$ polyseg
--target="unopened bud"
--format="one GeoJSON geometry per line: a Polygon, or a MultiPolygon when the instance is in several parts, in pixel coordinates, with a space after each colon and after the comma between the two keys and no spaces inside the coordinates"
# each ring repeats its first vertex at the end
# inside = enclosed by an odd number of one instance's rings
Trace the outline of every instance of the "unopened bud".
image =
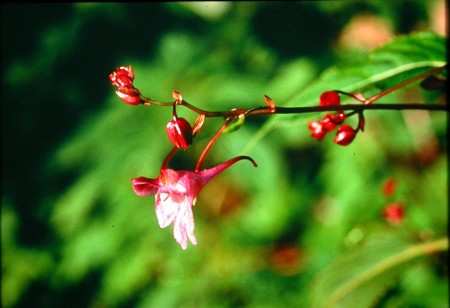
{"type": "Polygon", "coordinates": [[[333,119],[334,115],[329,114],[324,117],[324,118],[320,120],[320,125],[321,123],[322,127],[321,129],[325,132],[329,132],[335,129],[336,125],[336,124],[333,119]]]}
{"type": "Polygon", "coordinates": [[[308,127],[311,132],[311,136],[319,141],[320,141],[325,137],[326,133],[326,132],[323,128],[323,126],[320,122],[316,121],[311,121],[308,123],[308,127]]]}
{"type": "Polygon", "coordinates": [[[191,126],[187,120],[183,118],[177,118],[172,119],[167,125],[166,130],[168,136],[170,140],[177,148],[181,148],[186,150],[191,143],[192,145],[193,137],[193,131],[191,126]]]}
{"type": "Polygon", "coordinates": [[[111,80],[112,85],[120,87],[131,87],[134,79],[134,72],[132,67],[130,66],[125,66],[127,67],[122,67],[116,68],[116,70],[112,73],[109,76],[110,82],[111,80]]]}
{"type": "Polygon", "coordinates": [[[118,91],[116,91],[116,93],[121,100],[128,104],[133,105],[137,105],[142,102],[142,100],[140,96],[140,91],[135,88],[120,87],[118,91]]]}
{"type": "Polygon", "coordinates": [[[396,203],[392,203],[385,207],[383,211],[383,215],[387,222],[393,225],[397,225],[399,224],[403,221],[405,213],[404,212],[404,208],[402,204],[396,203]]]}
{"type": "Polygon", "coordinates": [[[338,128],[336,135],[333,142],[339,145],[346,146],[350,144],[354,139],[356,135],[356,132],[351,126],[344,124],[338,128]]]}
{"type": "Polygon", "coordinates": [[[271,112],[275,112],[276,108],[275,102],[272,99],[266,95],[264,95],[264,101],[266,105],[268,105],[271,111],[271,112]]]}
{"type": "Polygon", "coordinates": [[[396,180],[392,178],[389,178],[383,183],[381,191],[383,196],[387,197],[391,197],[394,193],[396,189],[397,185],[397,181],[396,180]]]}
{"type": "Polygon", "coordinates": [[[176,100],[178,101],[176,102],[181,102],[183,99],[181,93],[175,90],[172,93],[172,97],[176,100]]]}
{"type": "Polygon", "coordinates": [[[193,127],[192,131],[193,131],[192,135],[194,136],[199,132],[203,125],[204,124],[205,116],[204,114],[200,114],[195,121],[193,127]]]}
{"type": "Polygon", "coordinates": [[[334,91],[328,91],[323,93],[322,93],[319,99],[319,105],[320,107],[331,106],[339,106],[340,104],[340,98],[339,94],[334,91]]]}

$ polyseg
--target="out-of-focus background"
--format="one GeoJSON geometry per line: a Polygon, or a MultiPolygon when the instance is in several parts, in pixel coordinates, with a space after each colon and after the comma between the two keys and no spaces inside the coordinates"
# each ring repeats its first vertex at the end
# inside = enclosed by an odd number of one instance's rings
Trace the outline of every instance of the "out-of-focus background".
{"type": "MultiPolygon", "coordinates": [[[[335,145],[329,135],[320,143],[310,137],[307,121],[320,119],[320,114],[308,114],[294,119],[277,115],[278,125],[267,126],[268,117],[249,118],[239,130],[222,136],[211,150],[203,166],[208,168],[243,153],[254,157],[259,167],[241,161],[210,182],[198,197],[194,211],[198,244],[183,251],[173,238],[172,226],[160,230],[155,216],[153,197],[141,198],[134,194],[129,179],[140,176],[155,177],[171,146],[164,129],[171,116],[171,107],[130,107],[119,100],[107,77],[117,66],[132,65],[136,73],[135,84],[145,95],[161,101],[172,101],[171,92],[177,89],[189,103],[208,110],[225,110],[263,105],[263,95],[269,95],[278,105],[306,105],[295,99],[328,68],[362,56],[399,36],[427,30],[446,37],[445,0],[390,1],[220,2],[17,4],[1,4],[2,205],[1,210],[2,272],[1,294],[3,307],[281,307],[312,307],[333,290],[341,290],[333,296],[345,298],[347,304],[374,303],[378,307],[444,307],[448,305],[448,279],[447,252],[439,252],[395,264],[385,263],[403,257],[402,248],[438,240],[447,233],[447,118],[445,113],[380,111],[366,112],[366,128],[348,148],[335,145]],[[397,224],[386,219],[383,211],[392,204],[402,205],[404,215],[397,224]],[[379,239],[384,245],[364,246],[379,239]],[[377,268],[390,269],[373,276],[377,268]]],[[[208,119],[189,151],[177,153],[170,163],[171,168],[192,170],[204,146],[223,122],[219,119],[208,119]]],[[[442,102],[445,97],[441,92],[424,95],[414,86],[402,96],[403,100],[442,102]]],[[[178,108],[178,113],[193,122],[196,115],[184,108],[178,108]]]]}

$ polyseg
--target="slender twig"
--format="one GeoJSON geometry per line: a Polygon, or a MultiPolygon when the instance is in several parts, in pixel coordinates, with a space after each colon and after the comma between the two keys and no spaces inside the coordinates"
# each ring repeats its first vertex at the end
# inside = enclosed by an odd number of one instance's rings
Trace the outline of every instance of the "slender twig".
{"type": "Polygon", "coordinates": [[[209,142],[202,153],[196,165],[195,171],[200,171],[202,163],[203,163],[204,159],[212,146],[221,134],[230,123],[234,119],[230,117],[231,118],[227,118],[225,122],[218,131],[209,142]]]}
{"type": "Polygon", "coordinates": [[[292,114],[314,112],[320,112],[344,110],[351,110],[355,112],[361,112],[365,110],[406,110],[411,109],[418,110],[441,111],[448,111],[447,105],[427,104],[371,104],[380,98],[398,89],[418,80],[423,79],[436,74],[446,69],[448,64],[431,70],[408,79],[393,86],[367,99],[363,98],[360,94],[347,93],[339,90],[335,90],[336,92],[347,95],[352,96],[363,103],[363,105],[351,104],[336,106],[321,106],[299,107],[258,106],[247,109],[238,108],[225,111],[209,111],[201,109],[183,100],[172,102],[159,102],[152,99],[141,96],[144,105],[147,106],[155,105],[160,106],[170,106],[181,105],[193,111],[206,117],[214,117],[235,118],[241,115],[245,117],[257,115],[282,114],[292,114]]]}
{"type": "Polygon", "coordinates": [[[446,65],[434,69],[418,75],[409,79],[399,83],[379,93],[368,99],[365,103],[366,104],[370,104],[374,102],[376,100],[398,89],[418,80],[427,78],[428,77],[436,74],[447,68],[447,63],[446,65]]]}
{"type": "MultiPolygon", "coordinates": [[[[275,107],[275,109],[265,106],[251,108],[248,112],[244,112],[246,116],[255,115],[284,114],[297,114],[304,113],[323,112],[343,110],[361,111],[368,110],[417,110],[440,111],[448,111],[448,106],[441,104],[421,104],[417,103],[399,104],[389,104],[373,104],[367,105],[355,104],[351,104],[336,106],[318,106],[296,107],[275,107]]],[[[197,113],[205,115],[205,117],[235,117],[242,114],[242,110],[218,111],[207,111],[194,107],[197,113]]],[[[183,101],[183,105],[191,109],[192,104],[186,105],[185,101],[183,101]]],[[[172,101],[171,106],[174,106],[172,101]]]]}
{"type": "Polygon", "coordinates": [[[169,153],[163,162],[160,171],[161,169],[161,172],[167,168],[168,163],[170,160],[174,155],[177,152],[178,148],[176,147],[174,147],[169,153]]]}
{"type": "Polygon", "coordinates": [[[318,106],[304,107],[276,107],[275,113],[282,114],[303,113],[314,112],[327,111],[350,110],[356,111],[373,110],[420,110],[439,111],[443,111],[448,110],[448,106],[440,104],[376,104],[370,105],[348,104],[349,105],[332,106],[328,106],[322,107],[318,106]]]}

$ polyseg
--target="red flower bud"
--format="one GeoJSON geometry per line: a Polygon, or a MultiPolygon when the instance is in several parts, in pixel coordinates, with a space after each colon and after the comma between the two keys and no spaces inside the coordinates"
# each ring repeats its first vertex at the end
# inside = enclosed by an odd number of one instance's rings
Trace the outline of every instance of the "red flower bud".
{"type": "Polygon", "coordinates": [[[329,115],[332,121],[336,124],[341,124],[345,121],[346,117],[346,114],[342,111],[338,111],[337,114],[331,115],[329,115]]]}
{"type": "Polygon", "coordinates": [[[319,100],[319,105],[320,107],[331,106],[339,106],[340,104],[340,98],[339,94],[334,91],[328,91],[323,93],[322,93],[319,100]]]}
{"type": "Polygon", "coordinates": [[[127,66],[125,67],[121,67],[117,68],[114,72],[109,75],[109,78],[113,86],[117,86],[118,90],[116,92],[120,99],[126,103],[132,105],[137,105],[143,102],[140,91],[134,87],[133,83],[134,77],[134,72],[131,66],[127,66]]]}
{"type": "Polygon", "coordinates": [[[401,223],[403,221],[404,217],[404,208],[402,204],[396,203],[392,203],[385,207],[383,211],[383,215],[387,222],[393,225],[397,225],[401,223]]]}
{"type": "Polygon", "coordinates": [[[110,80],[112,84],[112,85],[120,87],[130,87],[134,86],[132,85],[134,78],[134,72],[131,66],[126,66],[128,67],[121,67],[117,68],[114,72],[109,75],[110,80]]]}
{"type": "Polygon", "coordinates": [[[351,126],[344,124],[339,127],[333,142],[339,145],[346,146],[350,144],[354,139],[356,135],[356,132],[351,126]]]}
{"type": "Polygon", "coordinates": [[[365,119],[363,114],[361,113],[359,113],[358,128],[359,130],[364,131],[365,123],[365,119]]]}
{"type": "Polygon", "coordinates": [[[138,105],[142,101],[140,97],[140,93],[141,94],[139,90],[133,87],[132,88],[124,87],[119,87],[117,92],[116,93],[121,100],[128,104],[133,105],[138,105]]]}
{"type": "Polygon", "coordinates": [[[321,122],[315,121],[311,121],[308,123],[308,127],[311,131],[311,136],[319,141],[320,141],[325,137],[326,133],[326,132],[323,128],[323,124],[322,126],[321,122]]]}
{"type": "Polygon", "coordinates": [[[167,124],[166,131],[168,136],[170,140],[177,148],[181,148],[186,150],[191,143],[192,145],[193,137],[193,131],[191,126],[186,119],[177,117],[172,120],[167,124]]]}
{"type": "Polygon", "coordinates": [[[392,196],[393,195],[395,191],[397,186],[397,182],[396,180],[392,178],[389,178],[383,183],[381,191],[383,196],[388,197],[392,196]]]}
{"type": "Polygon", "coordinates": [[[336,125],[336,124],[333,119],[334,115],[328,114],[324,117],[324,118],[320,120],[320,124],[322,125],[322,130],[325,132],[329,132],[335,129],[336,125]]]}

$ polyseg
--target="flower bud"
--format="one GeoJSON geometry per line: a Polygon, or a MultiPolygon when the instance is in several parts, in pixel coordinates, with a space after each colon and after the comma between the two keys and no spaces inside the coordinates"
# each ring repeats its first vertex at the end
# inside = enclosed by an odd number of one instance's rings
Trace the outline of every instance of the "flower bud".
{"type": "Polygon", "coordinates": [[[385,207],[383,211],[383,215],[387,222],[393,225],[397,225],[399,224],[403,221],[404,217],[404,208],[402,204],[396,203],[392,203],[385,207]]]}
{"type": "Polygon", "coordinates": [[[116,70],[112,73],[109,76],[110,82],[111,80],[112,85],[120,87],[132,87],[133,85],[134,76],[134,72],[131,66],[126,66],[128,67],[122,67],[116,68],[116,70]]]}
{"type": "Polygon", "coordinates": [[[271,111],[271,112],[275,112],[276,108],[275,102],[272,99],[266,95],[264,95],[264,101],[266,105],[268,105],[271,111]]]}
{"type": "Polygon", "coordinates": [[[124,66],[118,68],[112,73],[109,76],[110,81],[113,86],[117,86],[118,91],[117,89],[116,93],[122,101],[128,104],[133,105],[137,105],[145,102],[141,98],[141,94],[139,90],[135,88],[133,84],[134,76],[134,72],[131,66],[124,66]]]}
{"type": "Polygon", "coordinates": [[[323,126],[322,127],[321,129],[325,132],[329,132],[335,129],[336,125],[336,124],[333,119],[334,115],[328,114],[322,119],[321,119],[319,123],[323,126]]]}
{"type": "Polygon", "coordinates": [[[319,141],[320,141],[325,137],[326,133],[326,132],[323,128],[323,126],[320,122],[316,121],[311,121],[308,123],[308,127],[311,132],[311,136],[319,141]]]}
{"type": "Polygon", "coordinates": [[[193,137],[199,132],[203,125],[204,124],[205,116],[204,114],[200,114],[195,121],[193,127],[193,134],[192,132],[193,137]]]}
{"type": "Polygon", "coordinates": [[[183,99],[181,93],[175,90],[172,93],[172,97],[178,102],[182,102],[183,99]]]}
{"type": "Polygon", "coordinates": [[[344,124],[338,128],[336,135],[333,142],[339,145],[346,146],[350,144],[354,139],[356,135],[356,132],[351,126],[344,124]]]}
{"type": "Polygon", "coordinates": [[[336,112],[338,113],[336,114],[329,115],[331,119],[335,124],[339,125],[343,123],[344,122],[346,118],[346,113],[345,115],[344,111],[341,110],[336,112]]]}
{"type": "Polygon", "coordinates": [[[177,148],[181,148],[186,150],[191,143],[192,145],[193,137],[193,131],[191,126],[186,119],[182,118],[174,117],[174,119],[170,121],[167,125],[166,130],[168,136],[170,140],[177,148]]]}
{"type": "Polygon", "coordinates": [[[328,91],[323,93],[322,93],[319,99],[319,105],[320,107],[331,106],[339,106],[340,104],[340,98],[339,94],[334,91],[328,91]]]}
{"type": "Polygon", "coordinates": [[[383,184],[382,187],[381,192],[383,196],[387,197],[391,197],[394,193],[396,189],[397,185],[397,181],[396,180],[392,178],[388,178],[383,184]]]}
{"type": "Polygon", "coordinates": [[[142,102],[140,95],[141,94],[139,90],[133,87],[134,88],[123,87],[119,87],[118,91],[116,91],[116,93],[121,100],[128,104],[133,105],[137,105],[142,102]]]}
{"type": "Polygon", "coordinates": [[[361,113],[359,113],[358,128],[359,130],[364,131],[365,123],[365,119],[363,114],[361,113]]]}

